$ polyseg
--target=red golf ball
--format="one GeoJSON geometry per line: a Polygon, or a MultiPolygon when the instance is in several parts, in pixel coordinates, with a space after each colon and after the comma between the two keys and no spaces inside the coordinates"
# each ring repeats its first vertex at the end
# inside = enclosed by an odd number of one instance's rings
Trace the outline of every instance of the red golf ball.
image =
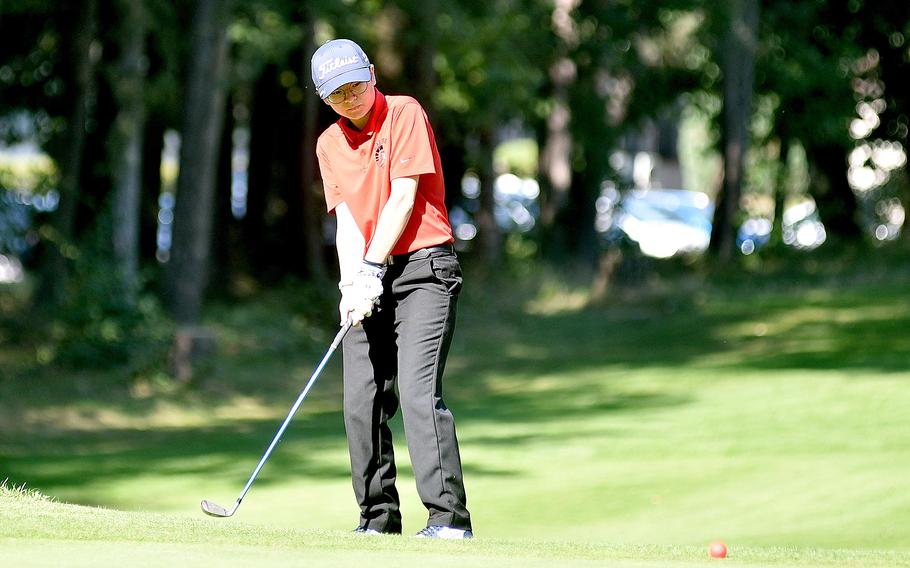
{"type": "Polygon", "coordinates": [[[709,553],[711,557],[716,558],[725,558],[727,554],[727,548],[725,544],[721,541],[713,541],[709,546],[709,553]]]}

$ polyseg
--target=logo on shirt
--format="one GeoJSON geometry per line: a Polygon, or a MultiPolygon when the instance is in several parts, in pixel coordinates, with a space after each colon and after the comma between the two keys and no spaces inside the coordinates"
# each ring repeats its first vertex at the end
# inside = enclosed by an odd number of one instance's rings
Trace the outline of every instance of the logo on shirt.
{"type": "Polygon", "coordinates": [[[379,168],[382,169],[387,162],[387,154],[386,147],[388,140],[385,138],[379,140],[374,151],[373,158],[379,168]]]}

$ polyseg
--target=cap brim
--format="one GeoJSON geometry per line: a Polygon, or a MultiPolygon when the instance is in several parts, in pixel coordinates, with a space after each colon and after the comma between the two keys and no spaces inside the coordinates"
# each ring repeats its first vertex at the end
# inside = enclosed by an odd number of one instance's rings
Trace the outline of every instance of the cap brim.
{"type": "Polygon", "coordinates": [[[354,69],[341,74],[330,79],[318,87],[318,94],[321,99],[325,99],[330,94],[337,89],[342,86],[349,83],[370,81],[372,77],[369,66],[361,68],[354,69]]]}

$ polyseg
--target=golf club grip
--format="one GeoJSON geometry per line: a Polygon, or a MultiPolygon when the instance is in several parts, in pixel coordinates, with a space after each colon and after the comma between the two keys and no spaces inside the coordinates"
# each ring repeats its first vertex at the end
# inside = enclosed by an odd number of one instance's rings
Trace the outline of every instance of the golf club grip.
{"type": "Polygon", "coordinates": [[[349,319],[345,321],[342,327],[336,335],[330,347],[330,351],[333,352],[338,347],[345,336],[352,326],[352,321],[349,319]]]}

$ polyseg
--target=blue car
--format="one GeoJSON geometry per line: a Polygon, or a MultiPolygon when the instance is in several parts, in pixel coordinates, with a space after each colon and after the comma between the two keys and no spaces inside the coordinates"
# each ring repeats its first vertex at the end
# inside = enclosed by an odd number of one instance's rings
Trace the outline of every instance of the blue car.
{"type": "Polygon", "coordinates": [[[636,244],[644,255],[655,258],[669,258],[680,255],[700,254],[706,251],[710,242],[714,205],[706,193],[675,189],[648,189],[620,191],[612,187],[606,187],[597,202],[596,229],[608,243],[626,239],[636,244]]]}

